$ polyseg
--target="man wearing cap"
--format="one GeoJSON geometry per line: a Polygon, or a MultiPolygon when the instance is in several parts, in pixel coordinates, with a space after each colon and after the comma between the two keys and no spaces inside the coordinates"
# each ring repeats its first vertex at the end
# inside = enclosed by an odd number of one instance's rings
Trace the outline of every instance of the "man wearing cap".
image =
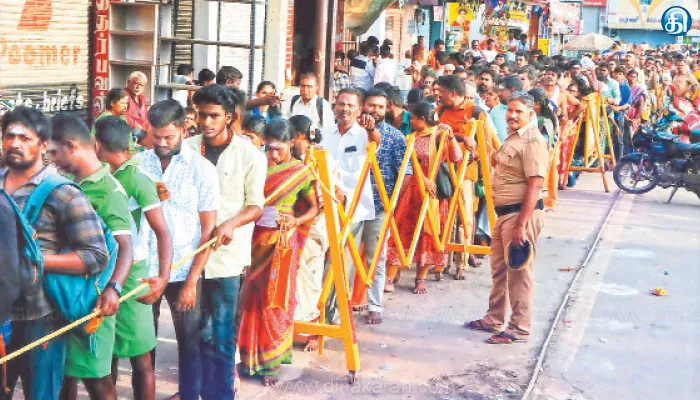
{"type": "Polygon", "coordinates": [[[532,263],[536,241],[543,227],[543,208],[542,189],[548,162],[547,143],[538,130],[533,97],[523,92],[518,92],[509,99],[506,117],[509,129],[509,136],[491,160],[494,167],[492,194],[497,216],[496,226],[491,230],[491,250],[492,286],[487,313],[483,318],[465,323],[466,328],[494,333],[486,342],[493,344],[509,344],[528,340],[529,335],[534,283],[532,263]],[[511,309],[511,319],[504,331],[503,327],[508,301],[511,309]],[[529,250],[519,252],[510,250],[529,247],[529,250]],[[513,262],[514,258],[526,260],[518,263],[513,262]],[[506,254],[512,254],[510,264],[506,254]]]}

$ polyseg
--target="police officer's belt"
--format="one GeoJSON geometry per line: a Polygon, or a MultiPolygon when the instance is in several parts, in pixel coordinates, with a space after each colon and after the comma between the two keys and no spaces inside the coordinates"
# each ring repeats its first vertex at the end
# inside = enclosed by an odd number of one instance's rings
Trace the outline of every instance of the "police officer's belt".
{"type": "MultiPolygon", "coordinates": [[[[496,206],[495,211],[498,216],[504,216],[509,214],[518,213],[521,211],[522,205],[524,203],[516,203],[518,204],[513,204],[501,206],[496,206]]],[[[543,199],[539,199],[536,204],[535,210],[544,210],[544,204],[543,199]]]]}

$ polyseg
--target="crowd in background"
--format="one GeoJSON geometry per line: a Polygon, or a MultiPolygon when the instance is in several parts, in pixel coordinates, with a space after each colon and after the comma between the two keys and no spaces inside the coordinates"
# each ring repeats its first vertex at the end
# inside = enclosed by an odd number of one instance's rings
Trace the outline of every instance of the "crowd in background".
{"type": "MultiPolygon", "coordinates": [[[[195,72],[191,65],[179,65],[174,83],[202,86],[196,90],[174,90],[172,99],[149,105],[144,95],[146,75],[134,71],[125,86],[108,91],[106,109],[91,128],[77,118],[61,115],[49,119],[38,110],[19,107],[2,117],[4,168],[0,180],[20,207],[43,180],[60,172],[80,184],[81,190],[69,185],[58,187],[48,198],[35,228],[43,253],[46,274],[95,274],[105,270],[110,259],[102,232],[110,231],[119,244],[115,270],[97,305],[105,316],[96,332],[96,348],[87,347],[74,332],[9,363],[7,381],[11,389],[21,376],[25,399],[76,399],[79,379],[94,399],[116,399],[117,359],[130,358],[133,368],[132,384],[137,399],[155,398],[155,342],[162,298],[170,305],[178,344],[180,399],[233,399],[238,372],[261,378],[264,385],[275,385],[281,364],[291,362],[293,341],[304,341],[308,351],[318,348],[316,337],[294,337],[294,321],[319,321],[317,304],[329,266],[327,233],[317,177],[303,168],[307,150],[314,145],[329,151],[335,200],[345,204],[360,190],[360,200],[349,228],[369,266],[378,247],[381,252],[371,288],[353,287],[355,266],[348,261],[348,281],[356,294],[355,311],[367,311],[366,323],[382,324],[385,293],[396,292],[402,266],[397,247],[407,247],[413,235],[426,188],[440,227],[446,223],[450,195],[428,171],[435,162],[440,137],[446,146],[438,162],[468,163],[465,179],[458,189],[468,216],[451,227],[459,244],[490,244],[491,236],[484,198],[483,168],[478,167],[478,145],[492,158],[511,135],[509,102],[519,99],[536,115],[536,126],[548,147],[547,207],[556,207],[557,191],[574,185],[576,176],[568,171],[568,159],[580,164],[584,155],[573,139],[593,128],[586,116],[594,96],[601,96],[613,141],[600,144],[617,158],[633,150],[630,140],[641,125],[650,123],[667,109],[687,103],[694,107],[700,93],[700,54],[694,50],[615,45],[610,51],[585,53],[573,58],[545,55],[529,48],[527,37],[512,35],[506,47],[499,48],[494,39],[473,42],[467,51],[447,53],[441,39],[429,50],[422,38],[404,55],[394,54],[392,41],[368,37],[356,50],[335,53],[331,103],[320,95],[319,78],[311,72],[298,75],[299,94],[284,103],[275,82],[260,81],[250,97],[238,87],[244,75],[232,66],[195,72]],[[386,213],[375,176],[361,184],[359,175],[369,142],[378,144],[377,159],[386,193],[401,192],[394,214],[400,235],[380,244],[379,237],[386,213]],[[152,287],[138,298],[118,305],[119,296],[145,279],[152,287]],[[418,163],[400,171],[408,135],[413,135],[418,163]],[[214,245],[172,271],[170,265],[214,238],[214,245]],[[482,122],[485,143],[479,143],[469,127],[473,120],[482,122]],[[279,194],[276,189],[299,173],[301,177],[279,194]],[[401,186],[396,185],[401,171],[407,175],[401,186]]],[[[466,280],[466,267],[479,267],[482,256],[438,250],[429,228],[421,230],[413,261],[416,265],[414,294],[426,294],[429,273],[438,281],[451,270],[455,280],[466,280]]],[[[49,300],[20,300],[11,318],[12,336],[6,347],[11,352],[64,323],[49,300]]],[[[326,305],[328,323],[338,323],[337,299],[333,292],[326,305]]],[[[517,331],[526,337],[530,315],[525,315],[517,331]]]]}

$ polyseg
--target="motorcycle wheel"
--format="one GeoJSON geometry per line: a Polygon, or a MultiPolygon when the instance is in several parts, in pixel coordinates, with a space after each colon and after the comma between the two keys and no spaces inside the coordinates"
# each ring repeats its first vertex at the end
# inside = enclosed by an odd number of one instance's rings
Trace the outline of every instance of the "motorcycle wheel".
{"type": "Polygon", "coordinates": [[[631,160],[621,160],[616,165],[613,172],[613,178],[618,187],[624,191],[633,194],[641,194],[646,193],[652,190],[657,186],[658,180],[656,169],[650,170],[644,167],[643,162],[635,162],[631,160]],[[646,183],[641,187],[640,183],[646,183]]]}

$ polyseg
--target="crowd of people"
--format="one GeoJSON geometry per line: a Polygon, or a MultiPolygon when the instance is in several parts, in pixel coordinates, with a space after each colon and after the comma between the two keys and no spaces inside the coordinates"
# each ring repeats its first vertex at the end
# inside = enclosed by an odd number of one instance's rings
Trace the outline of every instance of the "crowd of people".
{"type": "MultiPolygon", "coordinates": [[[[384,294],[394,292],[403,266],[398,247],[406,248],[414,235],[426,188],[439,227],[447,223],[449,189],[461,195],[467,217],[453,226],[458,243],[490,245],[493,284],[485,317],[466,322],[464,327],[490,332],[489,343],[506,344],[528,340],[534,285],[531,259],[520,269],[509,268],[504,255],[511,244],[534,246],[543,225],[545,207],[556,207],[557,191],[575,183],[567,168],[569,155],[584,156],[572,145],[576,133],[590,128],[584,114],[595,96],[602,96],[613,138],[612,151],[616,158],[630,151],[635,130],[681,99],[693,102],[697,96],[700,61],[696,52],[616,46],[609,54],[589,53],[573,60],[528,49],[526,36],[499,50],[493,39],[475,43],[465,52],[447,53],[440,39],[429,52],[422,39],[398,62],[391,43],[371,37],[359,44],[359,52],[336,53],[332,83],[332,103],[320,96],[319,78],[311,72],[299,76],[299,94],[283,104],[274,82],[262,81],[250,98],[239,87],[243,75],[234,67],[200,71],[196,80],[192,66],[180,65],[175,81],[202,86],[197,91],[175,91],[171,99],[148,105],[143,93],[147,77],[134,71],[124,88],[113,88],[107,95],[106,108],[91,128],[75,116],[59,115],[49,118],[37,109],[18,107],[4,115],[1,122],[3,155],[2,186],[21,210],[38,186],[59,173],[79,184],[58,186],[47,197],[34,224],[46,274],[95,275],[107,270],[110,260],[105,233],[112,235],[119,244],[114,269],[95,306],[103,312],[87,346],[84,332],[76,329],[24,354],[7,364],[8,398],[20,377],[25,399],[76,399],[79,380],[93,399],[115,399],[118,359],[131,359],[134,398],[154,399],[156,346],[161,300],[167,300],[176,334],[179,364],[179,392],[173,399],[233,399],[238,388],[238,373],[261,377],[263,385],[275,385],[281,365],[291,362],[293,342],[303,340],[308,351],[318,348],[316,337],[294,337],[294,321],[318,321],[321,314],[317,305],[329,264],[328,241],[320,187],[313,172],[303,169],[308,149],[315,146],[329,151],[335,201],[345,204],[360,190],[350,229],[368,266],[380,247],[380,256],[371,288],[353,287],[355,271],[348,249],[347,278],[352,290],[367,293],[353,305],[356,311],[367,311],[367,324],[382,324],[384,294]],[[386,214],[376,177],[359,182],[369,142],[376,143],[381,180],[388,195],[401,192],[394,214],[400,236],[379,242],[386,214]],[[429,172],[430,166],[447,161],[469,163],[459,188],[445,189],[429,172]],[[498,224],[489,227],[484,195],[483,174],[491,175],[498,224]],[[408,135],[413,136],[417,161],[401,171],[408,135]],[[137,297],[119,304],[119,297],[145,281],[151,286],[137,297]],[[478,143],[471,125],[481,120],[485,143],[478,143]],[[484,146],[491,168],[481,168],[477,146],[484,146]],[[401,172],[407,175],[401,186],[395,185],[401,172]],[[213,241],[190,260],[191,252],[213,241]],[[509,305],[513,313],[506,325],[505,314],[509,305]]],[[[20,295],[13,305],[7,349],[9,353],[61,327],[66,321],[43,289],[34,294],[20,295]]],[[[428,274],[439,280],[452,269],[455,280],[465,280],[467,266],[478,267],[483,257],[440,250],[427,226],[420,231],[413,262],[417,266],[413,294],[426,294],[428,274]]],[[[327,323],[338,323],[337,298],[332,292],[325,306],[327,323]]]]}

